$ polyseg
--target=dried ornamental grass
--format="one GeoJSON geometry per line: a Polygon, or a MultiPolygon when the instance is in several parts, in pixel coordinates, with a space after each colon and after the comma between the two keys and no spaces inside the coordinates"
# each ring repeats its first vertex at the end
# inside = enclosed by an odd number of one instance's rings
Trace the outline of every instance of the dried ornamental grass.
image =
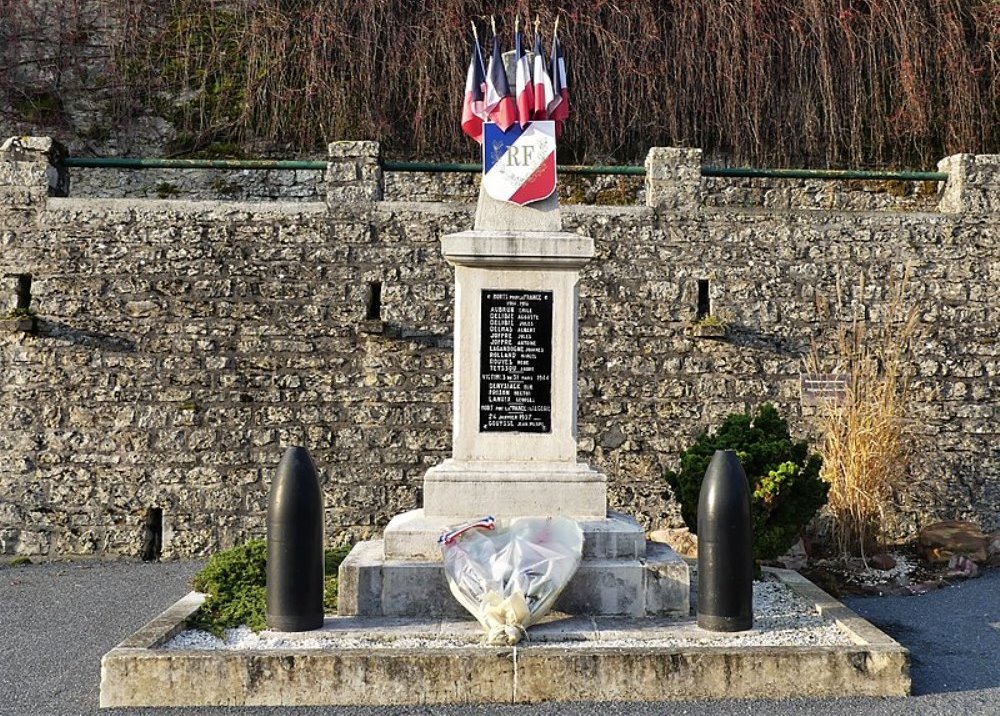
{"type": "MultiPolygon", "coordinates": [[[[909,455],[907,436],[907,410],[910,397],[909,345],[918,321],[917,310],[904,307],[905,276],[903,281],[891,291],[882,323],[874,330],[867,320],[856,319],[840,331],[834,370],[849,376],[845,393],[840,399],[825,399],[819,414],[819,428],[823,436],[819,451],[823,461],[820,477],[829,484],[827,511],[833,521],[834,535],[840,554],[866,556],[884,544],[885,531],[892,519],[893,491],[904,475],[909,455]]],[[[820,373],[825,363],[815,348],[806,361],[807,372],[820,373]]]]}

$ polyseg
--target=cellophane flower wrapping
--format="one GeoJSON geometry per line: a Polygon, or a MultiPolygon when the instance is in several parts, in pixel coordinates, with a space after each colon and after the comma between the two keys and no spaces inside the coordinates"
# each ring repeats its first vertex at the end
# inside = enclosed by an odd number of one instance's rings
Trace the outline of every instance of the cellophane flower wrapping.
{"type": "Polygon", "coordinates": [[[526,633],[526,629],[548,613],[579,567],[582,558],[583,534],[579,525],[569,517],[518,517],[501,526],[489,518],[457,527],[445,533],[440,540],[445,570],[452,594],[484,626],[486,644],[515,645],[526,633]]]}

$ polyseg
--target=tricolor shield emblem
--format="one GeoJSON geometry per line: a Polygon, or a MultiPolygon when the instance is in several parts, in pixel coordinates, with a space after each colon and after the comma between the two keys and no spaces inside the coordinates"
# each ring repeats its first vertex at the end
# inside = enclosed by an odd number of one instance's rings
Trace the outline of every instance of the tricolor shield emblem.
{"type": "Polygon", "coordinates": [[[545,199],[552,195],[556,187],[556,152],[555,123],[551,121],[532,121],[523,129],[516,123],[505,132],[493,123],[484,123],[483,146],[483,186],[489,196],[497,200],[524,205],[545,199]]]}

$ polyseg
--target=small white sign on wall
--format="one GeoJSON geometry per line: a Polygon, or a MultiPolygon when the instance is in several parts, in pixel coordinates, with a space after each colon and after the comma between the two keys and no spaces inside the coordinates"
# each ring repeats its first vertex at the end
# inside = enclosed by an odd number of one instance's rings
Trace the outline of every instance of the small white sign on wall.
{"type": "Polygon", "coordinates": [[[846,399],[850,378],[850,374],[802,373],[800,377],[801,401],[802,406],[842,405],[846,399]]]}

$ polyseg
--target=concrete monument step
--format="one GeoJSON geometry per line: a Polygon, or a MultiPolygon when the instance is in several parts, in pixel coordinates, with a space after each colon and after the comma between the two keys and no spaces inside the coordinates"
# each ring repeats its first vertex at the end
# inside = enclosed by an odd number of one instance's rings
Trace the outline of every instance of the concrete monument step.
{"type": "MultiPolygon", "coordinates": [[[[647,543],[643,558],[585,559],[556,604],[555,609],[568,614],[637,617],[649,616],[688,615],[690,608],[690,584],[688,566],[665,544],[647,543]]],[[[386,558],[382,539],[358,543],[340,566],[338,612],[342,616],[429,617],[461,617],[469,615],[451,594],[440,559],[408,560],[386,558]]]]}
{"type": "MultiPolygon", "coordinates": [[[[384,533],[384,557],[390,560],[435,560],[440,558],[439,536],[446,530],[469,520],[453,517],[428,516],[423,508],[397,515],[391,520],[384,533]]],[[[638,560],[644,558],[646,553],[646,540],[643,528],[633,519],[620,513],[608,512],[606,518],[578,521],[584,534],[583,559],[623,559],[638,560]]]]}
{"type": "MultiPolygon", "coordinates": [[[[607,512],[607,488],[604,474],[573,458],[567,461],[517,460],[511,455],[507,461],[448,459],[427,471],[423,483],[423,508],[426,515],[450,518],[452,522],[460,522],[469,515],[491,514],[498,518],[544,514],[561,514],[583,520],[600,520],[607,512]]],[[[507,433],[477,434],[476,439],[482,441],[499,438],[495,447],[530,453],[538,452],[553,436],[525,434],[509,438],[507,433]],[[531,437],[543,442],[535,444],[530,443],[531,437]],[[517,440],[530,442],[518,447],[517,440]]],[[[571,449],[575,451],[576,439],[569,434],[566,439],[571,449]]]]}

